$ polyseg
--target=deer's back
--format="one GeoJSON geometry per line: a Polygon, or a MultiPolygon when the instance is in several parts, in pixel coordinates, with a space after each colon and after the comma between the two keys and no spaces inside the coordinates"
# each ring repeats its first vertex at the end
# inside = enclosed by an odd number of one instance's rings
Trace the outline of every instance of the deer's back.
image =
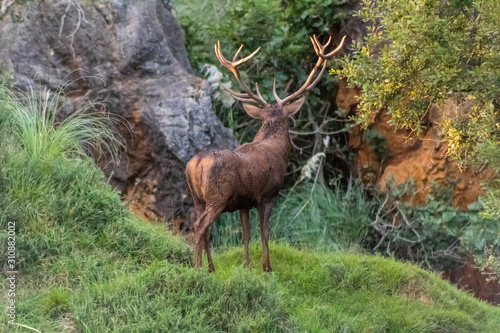
{"type": "Polygon", "coordinates": [[[257,206],[261,200],[270,199],[277,195],[282,185],[286,169],[286,161],[266,146],[248,143],[234,150],[213,150],[201,152],[190,160],[186,168],[186,175],[189,186],[194,199],[201,203],[225,203],[225,211],[234,211],[240,209],[248,209],[257,206]]]}

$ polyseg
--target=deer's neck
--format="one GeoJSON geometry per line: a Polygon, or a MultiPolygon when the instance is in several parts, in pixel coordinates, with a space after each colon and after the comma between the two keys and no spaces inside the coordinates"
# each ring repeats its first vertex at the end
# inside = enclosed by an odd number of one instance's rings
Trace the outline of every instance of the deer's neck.
{"type": "Polygon", "coordinates": [[[287,163],[289,158],[290,146],[291,148],[288,126],[284,120],[278,119],[272,119],[264,122],[254,138],[253,142],[262,142],[268,144],[275,154],[280,155],[287,163]]]}

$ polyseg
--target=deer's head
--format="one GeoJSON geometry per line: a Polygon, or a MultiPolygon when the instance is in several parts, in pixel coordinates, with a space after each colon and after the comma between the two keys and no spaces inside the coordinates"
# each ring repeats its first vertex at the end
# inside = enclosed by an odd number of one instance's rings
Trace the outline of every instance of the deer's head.
{"type": "Polygon", "coordinates": [[[256,94],[242,81],[241,76],[236,66],[237,66],[253,57],[260,49],[260,47],[251,54],[243,59],[237,60],[239,54],[243,47],[243,44],[235,54],[232,61],[227,60],[222,54],[219,40],[215,46],[215,52],[221,64],[230,70],[235,76],[240,86],[245,92],[243,93],[236,92],[220,84],[222,88],[230,94],[235,99],[243,102],[243,107],[247,114],[254,118],[260,119],[264,122],[273,119],[277,119],[285,121],[289,117],[298,112],[305,100],[304,93],[312,89],[318,82],[326,67],[327,58],[328,59],[341,50],[346,37],[345,35],[337,48],[328,54],[324,54],[326,47],[331,43],[331,36],[325,45],[320,44],[315,35],[310,38],[318,58],[315,66],[312,70],[305,83],[299,90],[283,99],[277,95],[275,86],[276,80],[274,80],[273,93],[276,103],[272,104],[267,103],[263,98],[256,83],[255,82],[256,94]],[[321,66],[321,70],[317,77],[313,80],[315,74],[321,66]]]}

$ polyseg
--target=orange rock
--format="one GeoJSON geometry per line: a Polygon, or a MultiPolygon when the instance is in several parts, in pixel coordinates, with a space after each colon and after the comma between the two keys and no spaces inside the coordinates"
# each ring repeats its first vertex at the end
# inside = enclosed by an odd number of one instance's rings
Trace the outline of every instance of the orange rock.
{"type": "MultiPolygon", "coordinates": [[[[450,99],[441,105],[433,105],[429,110],[426,129],[419,136],[407,130],[396,130],[388,124],[390,117],[385,110],[381,110],[374,118],[368,129],[375,131],[381,136],[385,138],[388,157],[384,160],[380,161],[365,137],[366,131],[357,126],[352,129],[349,135],[350,149],[355,152],[357,168],[362,179],[367,183],[377,185],[379,189],[385,190],[389,182],[394,179],[394,187],[414,179],[416,192],[411,202],[415,204],[423,204],[431,190],[434,183],[445,185],[451,182],[455,184],[453,195],[453,202],[454,206],[466,211],[469,204],[477,201],[478,197],[483,194],[480,183],[492,177],[492,172],[488,170],[478,172],[471,169],[460,170],[455,163],[447,159],[447,144],[442,142],[443,135],[438,123],[443,120],[443,115],[451,118],[464,115],[470,107],[472,101],[465,101],[459,105],[450,99]]],[[[340,80],[336,105],[348,115],[353,115],[357,113],[358,96],[361,92],[361,88],[347,88],[346,80],[340,80]]]]}

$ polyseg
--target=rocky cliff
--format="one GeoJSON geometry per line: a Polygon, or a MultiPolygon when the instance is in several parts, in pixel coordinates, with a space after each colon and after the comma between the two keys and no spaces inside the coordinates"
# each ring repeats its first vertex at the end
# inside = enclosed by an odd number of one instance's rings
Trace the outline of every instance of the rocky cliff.
{"type": "Polygon", "coordinates": [[[205,81],[192,75],[185,49],[182,31],[172,15],[169,1],[107,1],[48,0],[32,2],[11,2],[2,7],[0,22],[0,70],[9,72],[16,87],[24,90],[31,86],[37,89],[44,86],[54,91],[65,84],[67,94],[62,103],[64,116],[90,102],[101,102],[117,121],[120,134],[126,145],[121,151],[120,162],[102,162],[103,170],[111,176],[110,181],[122,194],[132,209],[151,219],[158,218],[167,221],[182,220],[190,212],[191,202],[185,181],[184,168],[188,160],[200,150],[211,147],[231,148],[237,145],[231,130],[225,128],[213,113],[208,85],[205,81]]]}

